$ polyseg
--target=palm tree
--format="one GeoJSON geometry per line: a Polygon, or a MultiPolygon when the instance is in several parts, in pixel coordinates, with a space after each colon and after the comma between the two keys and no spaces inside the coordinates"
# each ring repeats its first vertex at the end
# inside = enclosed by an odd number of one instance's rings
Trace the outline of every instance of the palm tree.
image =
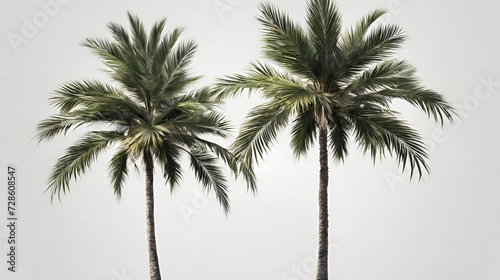
{"type": "Polygon", "coordinates": [[[253,166],[267,151],[279,132],[291,124],[291,147],[296,158],[305,155],[317,139],[320,154],[319,213],[319,238],[317,272],[317,280],[328,279],[328,159],[329,151],[336,162],[343,162],[348,153],[348,143],[353,139],[364,152],[370,152],[372,159],[385,156],[386,152],[395,158],[403,169],[410,168],[412,177],[415,170],[420,177],[430,169],[426,163],[428,152],[419,133],[390,108],[392,99],[402,99],[421,109],[438,123],[443,124],[443,118],[453,121],[454,110],[441,95],[420,85],[413,68],[407,61],[390,58],[406,39],[400,26],[392,24],[376,24],[377,19],[384,15],[385,11],[375,10],[364,17],[352,28],[343,30],[340,12],[336,5],[329,0],[308,0],[305,29],[290,19],[288,15],[272,4],[261,4],[258,19],[262,27],[264,55],[268,62],[253,62],[244,75],[236,74],[220,79],[216,86],[220,98],[235,96],[246,90],[260,92],[266,101],[256,107],[248,114],[232,147],[241,172],[254,189],[256,184],[253,166]]]}
{"type": "Polygon", "coordinates": [[[137,162],[141,159],[146,176],[146,213],[150,274],[150,279],[161,279],[156,245],[154,211],[153,179],[155,164],[159,165],[163,172],[163,178],[173,191],[182,178],[181,158],[185,153],[189,156],[191,167],[206,191],[213,191],[227,214],[229,208],[227,179],[217,161],[222,160],[233,169],[232,156],[226,149],[204,137],[209,136],[224,137],[228,136],[228,123],[218,111],[219,103],[208,88],[186,92],[186,88],[200,77],[189,75],[188,69],[197,45],[192,41],[178,42],[183,28],[177,28],[170,32],[164,31],[166,20],[156,21],[148,35],[141,21],[129,12],[130,32],[114,22],[108,25],[114,39],[87,38],[83,44],[99,56],[107,67],[113,84],[108,84],[93,80],[74,81],[64,84],[50,100],[60,112],[40,122],[37,128],[38,140],[50,140],[55,136],[84,125],[95,128],[66,150],[54,166],[48,184],[52,197],[64,195],[69,188],[69,182],[84,174],[99,154],[114,145],[115,150],[108,167],[114,193],[120,198],[131,162],[137,167],[137,162]]]}

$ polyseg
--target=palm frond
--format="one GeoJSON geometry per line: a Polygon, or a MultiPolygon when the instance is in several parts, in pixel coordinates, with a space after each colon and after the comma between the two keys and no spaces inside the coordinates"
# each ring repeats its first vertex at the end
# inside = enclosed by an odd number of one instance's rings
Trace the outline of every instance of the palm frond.
{"type": "Polygon", "coordinates": [[[221,110],[222,102],[218,100],[214,100],[214,93],[209,87],[205,87],[177,97],[165,98],[163,102],[160,103],[158,108],[159,114],[154,116],[153,124],[154,123],[169,121],[175,119],[183,119],[190,118],[197,115],[203,115],[207,112],[215,111],[220,108],[221,110]]]}
{"type": "Polygon", "coordinates": [[[202,115],[196,115],[183,118],[176,119],[166,123],[162,126],[171,131],[169,133],[178,133],[182,134],[188,132],[193,135],[213,135],[218,136],[223,138],[227,138],[228,134],[231,130],[231,124],[226,120],[222,114],[211,111],[213,112],[208,112],[202,115]]]}
{"type": "Polygon", "coordinates": [[[207,191],[214,191],[217,198],[226,213],[229,213],[230,209],[227,181],[221,169],[217,164],[217,158],[211,155],[205,150],[198,148],[192,148],[190,151],[186,150],[190,156],[191,166],[198,180],[207,191]]]}
{"type": "Polygon", "coordinates": [[[148,52],[150,55],[155,53],[162,38],[162,34],[165,27],[166,22],[165,18],[156,22],[151,29],[149,35],[147,42],[147,48],[148,52]]]}
{"type": "Polygon", "coordinates": [[[133,53],[133,44],[131,40],[130,34],[120,25],[116,23],[111,22],[107,25],[108,29],[112,32],[113,37],[120,48],[122,50],[127,54],[128,58],[131,58],[133,53]]]}
{"type": "Polygon", "coordinates": [[[186,94],[179,98],[182,101],[194,101],[202,103],[207,104],[221,105],[223,103],[216,99],[216,92],[211,88],[207,86],[195,90],[190,92],[191,93],[186,94]]]}
{"type": "Polygon", "coordinates": [[[243,75],[237,74],[219,79],[218,82],[214,88],[217,93],[218,100],[230,97],[234,97],[240,94],[245,90],[249,90],[251,91],[260,89],[271,91],[272,87],[277,88],[279,87],[275,84],[281,81],[281,84],[288,84],[292,86],[297,86],[300,82],[296,80],[291,76],[281,72],[271,66],[260,62],[251,63],[247,70],[247,75],[243,75]]]}
{"type": "Polygon", "coordinates": [[[370,93],[385,89],[394,89],[400,87],[400,85],[416,82],[414,78],[415,68],[406,62],[393,59],[389,60],[386,60],[364,71],[358,76],[353,78],[343,91],[357,95],[370,93]]]}
{"type": "Polygon", "coordinates": [[[129,76],[133,74],[133,70],[135,66],[130,59],[129,50],[124,48],[118,44],[107,39],[98,38],[94,38],[90,37],[85,39],[82,43],[82,45],[89,48],[98,56],[102,59],[103,63],[115,72],[122,73],[125,75],[129,76]]]}
{"type": "Polygon", "coordinates": [[[159,92],[161,94],[171,94],[180,91],[185,88],[185,86],[198,79],[198,77],[188,75],[188,67],[192,61],[197,45],[194,41],[190,40],[180,44],[175,48],[173,52],[170,52],[165,61],[164,71],[163,73],[165,82],[159,92]]]}
{"type": "Polygon", "coordinates": [[[411,178],[415,170],[418,172],[419,178],[422,178],[424,172],[429,172],[429,168],[426,162],[428,158],[428,152],[422,138],[418,132],[412,128],[405,122],[399,119],[396,113],[392,111],[380,109],[375,107],[366,106],[350,112],[356,139],[365,152],[369,150],[374,161],[378,156],[383,157],[386,150],[397,159],[403,170],[404,171],[409,164],[411,178]]]}
{"type": "Polygon", "coordinates": [[[75,81],[64,84],[60,89],[56,91],[54,96],[50,98],[51,104],[58,108],[62,114],[69,113],[76,109],[93,110],[109,108],[108,109],[114,108],[123,111],[122,114],[125,115],[129,114],[139,116],[144,115],[144,107],[140,106],[119,89],[110,85],[94,80],[83,80],[81,81],[75,81]]]}
{"type": "Polygon", "coordinates": [[[214,87],[218,92],[218,98],[225,98],[239,94],[245,89],[254,90],[259,89],[264,97],[273,99],[283,107],[299,111],[313,103],[320,97],[318,93],[312,91],[306,84],[290,75],[279,71],[273,67],[269,65],[258,62],[250,64],[248,76],[236,75],[219,80],[219,83],[214,87]]]}
{"type": "Polygon", "coordinates": [[[316,79],[313,70],[315,66],[312,62],[314,62],[314,54],[307,37],[300,26],[292,22],[287,14],[280,12],[278,8],[268,3],[262,3],[259,8],[261,13],[258,19],[262,26],[263,32],[263,39],[265,44],[264,49],[266,56],[296,74],[305,76],[311,79],[316,79]]]}
{"type": "Polygon", "coordinates": [[[298,158],[306,154],[309,150],[309,149],[313,144],[316,138],[317,129],[316,120],[316,115],[314,109],[311,107],[306,110],[299,112],[296,117],[292,122],[291,135],[291,141],[290,145],[296,158],[298,158]]]}
{"type": "Polygon", "coordinates": [[[349,132],[352,127],[351,123],[345,117],[341,115],[333,115],[331,118],[334,120],[329,122],[329,145],[332,152],[332,158],[342,163],[348,155],[349,132]]]}
{"type": "Polygon", "coordinates": [[[117,115],[112,112],[100,112],[96,114],[95,112],[88,112],[85,110],[78,110],[73,113],[54,115],[42,121],[37,125],[36,132],[36,137],[40,143],[43,140],[51,140],[57,135],[61,134],[65,135],[70,129],[75,129],[83,125],[110,124],[114,124],[117,131],[123,132],[125,129],[125,125],[118,124],[120,115],[117,115]],[[103,113],[111,113],[108,117],[103,113]]]}
{"type": "Polygon", "coordinates": [[[77,179],[80,175],[84,174],[90,165],[95,159],[99,153],[106,149],[110,144],[118,139],[122,138],[123,135],[112,131],[111,132],[103,131],[95,131],[89,133],[74,145],[68,148],[64,156],[60,157],[54,167],[48,182],[49,186],[47,190],[51,189],[51,195],[52,199],[56,195],[60,198],[61,193],[65,194],[68,189],[69,191],[69,181],[73,179],[77,179]]]}
{"type": "Polygon", "coordinates": [[[406,38],[400,26],[392,24],[384,24],[373,27],[365,35],[361,41],[351,42],[348,38],[342,50],[342,58],[339,66],[339,70],[335,73],[335,78],[341,80],[348,80],[353,76],[357,75],[371,66],[371,65],[379,63],[388,58],[395,53],[395,51],[399,49],[406,38]]]}
{"type": "Polygon", "coordinates": [[[278,131],[284,128],[288,123],[290,115],[289,111],[273,103],[266,103],[253,109],[246,118],[235,141],[232,146],[231,149],[239,161],[245,162],[247,166],[251,166],[251,162],[255,161],[256,162],[267,152],[272,142],[276,139],[278,131]]]}
{"type": "Polygon", "coordinates": [[[377,9],[365,15],[352,29],[346,31],[345,36],[340,37],[340,48],[345,54],[351,48],[363,40],[364,37],[372,25],[380,18],[388,12],[381,9],[377,9]]]}
{"type": "Polygon", "coordinates": [[[182,169],[180,164],[181,148],[167,139],[164,139],[159,145],[155,146],[154,153],[155,156],[158,160],[163,172],[163,177],[165,178],[165,182],[169,184],[171,192],[178,186],[182,178],[182,169]]]}
{"type": "Polygon", "coordinates": [[[132,39],[137,51],[144,53],[141,55],[145,55],[144,51],[145,52],[147,48],[148,37],[146,31],[142,22],[137,16],[129,12],[127,14],[131,26],[132,34],[132,39]]]}
{"type": "Polygon", "coordinates": [[[36,131],[36,137],[40,143],[43,139],[48,141],[53,139],[57,135],[61,134],[65,134],[72,128],[76,128],[85,123],[78,119],[74,118],[70,118],[63,116],[59,115],[55,115],[41,121],[37,126],[36,131]]]}
{"type": "Polygon", "coordinates": [[[128,174],[128,164],[129,156],[126,148],[120,147],[114,154],[110,161],[108,169],[113,188],[114,193],[119,199],[121,196],[124,182],[128,174]]]}
{"type": "Polygon", "coordinates": [[[176,28],[167,33],[159,43],[156,50],[152,56],[152,71],[155,75],[156,78],[160,78],[160,76],[163,72],[163,67],[165,66],[167,58],[177,43],[179,38],[183,31],[183,28],[176,28]]]}
{"type": "Polygon", "coordinates": [[[453,117],[458,115],[456,111],[442,95],[432,90],[413,84],[406,84],[394,90],[383,90],[377,93],[378,94],[387,98],[398,98],[404,100],[421,109],[426,113],[429,118],[433,118],[437,124],[444,125],[444,117],[453,123],[453,117]]]}
{"type": "Polygon", "coordinates": [[[320,82],[327,83],[329,77],[337,67],[339,63],[339,60],[336,54],[338,53],[338,42],[341,32],[342,22],[341,15],[336,5],[331,0],[310,0],[308,3],[306,19],[309,33],[309,38],[314,47],[319,69],[316,71],[316,75],[321,74],[320,82]]]}
{"type": "Polygon", "coordinates": [[[257,192],[257,178],[253,168],[253,163],[240,162],[238,166],[238,174],[241,175],[247,184],[247,190],[251,191],[254,194],[258,193],[257,192]]]}
{"type": "Polygon", "coordinates": [[[220,159],[222,159],[225,164],[231,169],[233,173],[237,174],[238,171],[235,158],[233,154],[227,149],[211,141],[206,140],[198,137],[192,136],[191,137],[196,143],[196,144],[205,149],[209,150],[213,153],[220,159]]]}

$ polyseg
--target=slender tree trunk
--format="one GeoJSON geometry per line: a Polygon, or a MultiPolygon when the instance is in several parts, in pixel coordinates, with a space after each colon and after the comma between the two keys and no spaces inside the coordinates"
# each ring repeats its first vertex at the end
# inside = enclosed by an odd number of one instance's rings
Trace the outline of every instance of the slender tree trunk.
{"type": "Polygon", "coordinates": [[[148,246],[149,258],[150,276],[150,280],[161,280],[156,244],[155,228],[154,211],[154,198],[153,183],[154,165],[152,156],[150,151],[146,150],[144,153],[144,159],[146,170],[146,214],[148,246]]]}
{"type": "Polygon", "coordinates": [[[318,258],[316,280],[328,280],[328,204],[328,194],[327,192],[329,175],[328,174],[328,154],[327,145],[328,141],[327,136],[327,126],[324,120],[318,125],[320,126],[319,133],[320,161],[320,173],[319,196],[319,235],[318,258]]]}

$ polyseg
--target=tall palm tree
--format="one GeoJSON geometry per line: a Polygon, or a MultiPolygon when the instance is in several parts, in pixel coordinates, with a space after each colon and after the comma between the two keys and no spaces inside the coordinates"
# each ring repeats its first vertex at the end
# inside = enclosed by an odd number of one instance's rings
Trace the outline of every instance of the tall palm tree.
{"type": "Polygon", "coordinates": [[[288,15],[272,4],[261,4],[258,19],[262,27],[264,55],[268,62],[256,62],[251,64],[246,75],[236,74],[220,79],[216,87],[220,98],[235,96],[246,90],[260,92],[266,101],[252,110],[246,118],[232,147],[234,154],[238,160],[241,172],[255,189],[256,183],[252,165],[268,151],[278,132],[291,124],[291,148],[297,157],[305,155],[317,138],[320,155],[319,212],[319,238],[317,272],[317,280],[328,280],[328,153],[336,161],[343,162],[348,153],[348,143],[353,140],[374,159],[387,153],[395,157],[403,170],[409,167],[413,176],[415,170],[420,177],[430,169],[426,163],[428,153],[421,136],[396,112],[390,109],[391,99],[402,99],[421,109],[438,123],[443,124],[443,117],[453,121],[454,110],[441,95],[420,85],[413,68],[407,61],[390,58],[406,39],[400,26],[392,24],[376,24],[377,19],[384,15],[385,11],[375,10],[364,17],[352,28],[343,30],[340,12],[336,5],[329,0],[308,0],[305,29],[290,19],[288,15]]]}
{"type": "Polygon", "coordinates": [[[181,156],[187,154],[196,177],[207,191],[213,191],[226,212],[230,210],[227,181],[217,161],[222,160],[233,169],[232,156],[224,147],[203,138],[207,136],[227,137],[229,124],[217,110],[220,103],[207,88],[186,93],[186,88],[200,77],[189,75],[188,69],[197,45],[192,41],[179,42],[182,28],[177,28],[170,32],[165,31],[165,19],[156,22],[148,35],[138,17],[129,13],[130,31],[115,23],[108,24],[114,39],[87,38],[83,44],[97,54],[108,68],[112,85],[93,80],[74,81],[64,84],[50,100],[60,112],[40,122],[37,128],[38,140],[50,140],[55,136],[84,125],[96,129],[86,132],[85,136],[67,149],[65,155],[59,158],[53,169],[47,185],[53,197],[64,195],[69,188],[69,181],[83,175],[98,155],[111,146],[116,147],[109,165],[109,171],[114,193],[120,198],[131,162],[137,167],[137,162],[142,160],[146,178],[146,213],[150,274],[150,280],[161,279],[156,246],[153,183],[154,167],[157,163],[162,170],[165,182],[173,189],[178,185],[182,177],[181,156]]]}

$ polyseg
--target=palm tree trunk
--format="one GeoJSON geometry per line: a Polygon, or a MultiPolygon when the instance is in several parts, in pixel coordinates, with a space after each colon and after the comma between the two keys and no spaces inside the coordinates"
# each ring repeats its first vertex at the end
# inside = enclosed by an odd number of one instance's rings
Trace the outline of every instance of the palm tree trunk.
{"type": "Polygon", "coordinates": [[[146,170],[146,214],[148,246],[149,256],[150,280],[161,280],[156,244],[155,228],[154,211],[154,198],[153,183],[154,165],[152,156],[150,151],[146,150],[144,153],[144,159],[146,170]]]}
{"type": "Polygon", "coordinates": [[[329,178],[328,171],[327,128],[326,124],[322,123],[321,122],[319,132],[320,160],[320,174],[319,197],[319,236],[318,259],[316,280],[328,280],[328,204],[328,195],[327,191],[329,178]]]}

